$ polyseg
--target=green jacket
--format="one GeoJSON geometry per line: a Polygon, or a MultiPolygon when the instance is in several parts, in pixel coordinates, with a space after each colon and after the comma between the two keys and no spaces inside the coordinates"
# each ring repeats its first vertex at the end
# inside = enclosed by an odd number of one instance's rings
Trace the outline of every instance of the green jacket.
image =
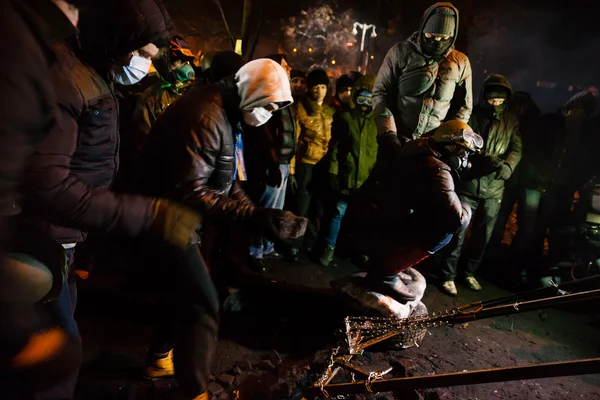
{"type": "MultiPolygon", "coordinates": [[[[368,177],[376,161],[378,148],[377,139],[377,127],[372,110],[364,114],[360,106],[355,106],[349,111],[342,112],[339,118],[335,120],[332,136],[339,138],[330,155],[330,161],[329,172],[338,176],[340,185],[340,191],[345,194],[351,194],[361,186],[368,177]]],[[[353,99],[355,99],[358,91],[363,88],[372,88],[375,77],[367,75],[358,80],[353,89],[353,99]]]]}

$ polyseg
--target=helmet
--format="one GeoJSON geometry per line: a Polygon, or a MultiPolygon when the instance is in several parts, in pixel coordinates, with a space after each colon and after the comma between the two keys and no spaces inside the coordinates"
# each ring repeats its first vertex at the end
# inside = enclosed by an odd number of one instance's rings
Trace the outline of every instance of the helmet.
{"type": "Polygon", "coordinates": [[[170,53],[171,61],[177,60],[179,59],[183,61],[192,61],[195,56],[191,51],[189,46],[182,36],[174,35],[170,42],[170,53]]]}
{"type": "Polygon", "coordinates": [[[443,143],[454,144],[461,146],[472,152],[478,152],[483,146],[484,142],[482,137],[473,131],[471,127],[466,123],[459,120],[451,120],[442,124],[434,133],[433,137],[438,143],[443,144],[443,143]]]}

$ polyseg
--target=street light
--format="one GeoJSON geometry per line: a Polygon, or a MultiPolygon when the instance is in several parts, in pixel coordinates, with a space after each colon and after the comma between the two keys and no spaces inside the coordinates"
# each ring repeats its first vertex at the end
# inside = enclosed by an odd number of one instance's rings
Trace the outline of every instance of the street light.
{"type": "Polygon", "coordinates": [[[353,26],[352,34],[357,36],[358,32],[357,28],[361,28],[362,30],[362,34],[360,51],[363,52],[364,50],[365,39],[367,31],[372,28],[371,37],[372,38],[373,38],[377,37],[376,30],[376,26],[372,24],[361,23],[355,22],[353,26]]]}
{"type": "Polygon", "coordinates": [[[358,28],[362,29],[362,35],[360,49],[361,55],[361,59],[360,64],[358,67],[358,72],[363,72],[362,69],[366,71],[369,58],[368,57],[368,51],[365,55],[365,40],[367,32],[371,29],[370,37],[373,38],[377,37],[376,26],[372,24],[370,24],[355,22],[353,26],[352,35],[358,35],[358,28]]]}

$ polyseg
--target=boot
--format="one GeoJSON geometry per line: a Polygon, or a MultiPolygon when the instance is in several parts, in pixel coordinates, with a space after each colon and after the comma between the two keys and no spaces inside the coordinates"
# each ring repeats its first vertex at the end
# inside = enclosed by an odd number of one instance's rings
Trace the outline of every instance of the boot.
{"type": "Polygon", "coordinates": [[[416,295],[407,287],[402,278],[407,281],[406,276],[402,276],[398,275],[386,276],[367,277],[371,288],[375,291],[384,295],[389,296],[393,299],[399,302],[406,302],[416,300],[416,295]]]}
{"type": "Polygon", "coordinates": [[[157,353],[149,355],[149,360],[145,372],[147,378],[154,379],[158,379],[167,377],[171,377],[175,375],[173,359],[173,349],[172,349],[166,353],[157,353]]]}
{"type": "Polygon", "coordinates": [[[335,248],[329,245],[328,244],[319,260],[319,263],[324,267],[328,267],[331,262],[333,261],[335,250],[335,248]]]}

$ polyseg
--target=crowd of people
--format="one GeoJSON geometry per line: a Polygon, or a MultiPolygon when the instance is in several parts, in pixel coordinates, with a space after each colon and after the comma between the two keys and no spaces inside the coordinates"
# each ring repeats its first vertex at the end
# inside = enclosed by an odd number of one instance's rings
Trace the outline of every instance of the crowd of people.
{"type": "Polygon", "coordinates": [[[81,357],[81,339],[74,316],[77,299],[75,268],[84,268],[84,243],[104,237],[127,244],[119,256],[137,260],[158,284],[155,333],[149,347],[146,373],[151,379],[175,375],[179,384],[170,399],[208,399],[208,378],[218,338],[219,310],[227,296],[232,277],[245,268],[258,273],[265,272],[265,258],[281,258],[297,263],[302,252],[326,268],[340,255],[368,272],[350,292],[385,315],[400,316],[397,305],[414,304],[423,296],[412,289],[421,276],[413,268],[427,258],[435,259],[444,293],[456,296],[459,275],[473,291],[482,290],[476,274],[489,245],[499,246],[508,217],[517,201],[519,229],[511,248],[515,278],[524,282],[536,274],[531,265],[540,265],[545,237],[549,236],[553,262],[564,256],[554,234],[572,218],[573,198],[596,173],[593,154],[597,133],[596,96],[591,90],[577,93],[556,113],[542,114],[529,94],[514,91],[505,75],[492,74],[483,82],[477,105],[473,106],[471,67],[467,56],[454,48],[459,26],[459,12],[451,3],[436,3],[425,11],[418,31],[390,49],[377,75],[351,72],[336,79],[334,92],[327,70],[295,70],[283,53],[249,60],[230,50],[205,53],[199,61],[182,36],[174,34],[169,14],[159,0],[107,0],[99,4],[83,0],[4,0],[0,26],[5,54],[13,54],[1,66],[0,205],[1,216],[0,271],[0,349],[4,388],[14,399],[72,399],[81,357]],[[158,74],[147,78],[152,65],[158,74]]]}

